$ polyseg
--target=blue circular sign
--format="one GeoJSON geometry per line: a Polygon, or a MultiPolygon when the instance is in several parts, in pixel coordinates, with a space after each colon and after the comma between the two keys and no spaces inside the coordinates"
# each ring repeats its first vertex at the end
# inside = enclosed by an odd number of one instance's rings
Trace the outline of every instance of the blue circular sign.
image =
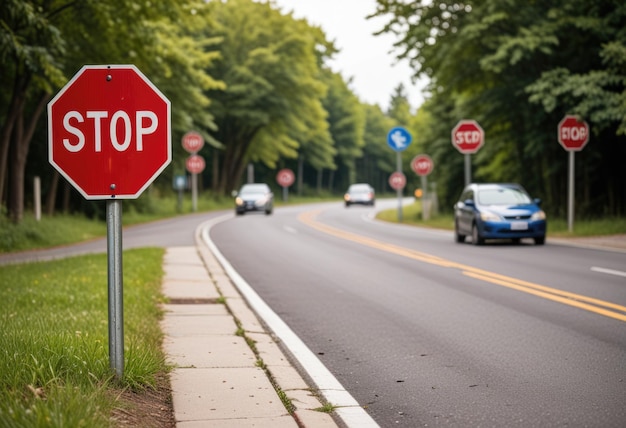
{"type": "Polygon", "coordinates": [[[408,130],[403,127],[393,127],[389,132],[387,136],[387,142],[390,147],[395,151],[400,152],[405,150],[409,146],[412,141],[412,137],[408,130]]]}

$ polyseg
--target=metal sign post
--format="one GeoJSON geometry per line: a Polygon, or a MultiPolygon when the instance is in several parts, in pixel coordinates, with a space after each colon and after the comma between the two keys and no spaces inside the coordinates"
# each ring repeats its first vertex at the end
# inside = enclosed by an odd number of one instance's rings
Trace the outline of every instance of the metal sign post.
{"type": "Polygon", "coordinates": [[[579,117],[571,115],[566,115],[559,123],[557,129],[559,142],[564,149],[569,152],[568,165],[568,211],[567,215],[568,221],[568,231],[573,233],[574,223],[574,205],[575,171],[575,152],[583,150],[589,139],[589,125],[579,117]]]}
{"type": "Polygon", "coordinates": [[[484,144],[484,132],[481,126],[474,120],[460,120],[452,130],[451,135],[453,145],[460,153],[464,154],[465,174],[465,185],[467,186],[471,181],[471,156],[469,155],[476,153],[484,144]]]}
{"type": "MultiPolygon", "coordinates": [[[[397,219],[399,223],[403,222],[402,201],[403,187],[398,187],[396,190],[398,206],[397,207],[397,219]]],[[[402,173],[402,163],[401,152],[397,152],[396,166],[396,170],[398,173],[402,173]]]]}
{"type": "MultiPolygon", "coordinates": [[[[388,132],[387,139],[387,143],[393,150],[397,152],[396,161],[396,173],[403,176],[402,171],[402,163],[401,152],[405,150],[409,146],[412,141],[412,137],[408,130],[403,127],[394,127],[388,132]]],[[[398,201],[398,222],[403,222],[402,203],[402,195],[404,184],[402,186],[394,187],[396,190],[398,201]]]]}
{"type": "Polygon", "coordinates": [[[107,230],[108,283],[108,307],[109,341],[109,352],[110,366],[118,378],[122,378],[124,370],[124,339],[123,294],[122,253],[122,200],[108,200],[106,204],[107,230]]]}
{"type": "Polygon", "coordinates": [[[285,168],[280,170],[277,174],[276,178],[277,182],[282,188],[282,197],[284,202],[287,202],[288,198],[288,189],[295,181],[295,176],[294,172],[290,169],[285,168]]]}
{"type": "Polygon", "coordinates": [[[118,380],[124,376],[124,338],[122,266],[122,199],[137,199],[141,194],[169,164],[172,158],[171,139],[171,103],[134,65],[94,65],[83,67],[48,104],[48,143],[50,164],[78,190],[87,200],[106,200],[108,269],[108,293],[109,347],[110,366],[118,380]]]}
{"type": "Polygon", "coordinates": [[[570,150],[568,158],[568,208],[567,212],[568,226],[568,232],[573,232],[574,222],[574,211],[575,177],[575,152],[570,150]]]}
{"type": "Polygon", "coordinates": [[[422,189],[422,214],[423,220],[429,220],[431,211],[431,199],[429,190],[427,177],[432,171],[434,167],[434,163],[429,155],[423,154],[415,156],[411,162],[411,167],[416,174],[420,176],[422,189]]]}

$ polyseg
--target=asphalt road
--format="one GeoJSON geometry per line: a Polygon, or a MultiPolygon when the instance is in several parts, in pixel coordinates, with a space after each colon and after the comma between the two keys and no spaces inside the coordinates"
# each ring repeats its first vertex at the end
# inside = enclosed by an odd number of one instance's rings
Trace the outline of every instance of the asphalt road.
{"type": "MultiPolygon", "coordinates": [[[[626,427],[626,253],[558,245],[548,238],[546,245],[496,243],[482,247],[454,243],[452,233],[372,221],[374,209],[356,206],[346,209],[340,202],[310,206],[276,208],[273,215],[251,214],[236,217],[230,212],[196,214],[123,229],[123,247],[194,245],[194,233],[199,224],[210,218],[225,217],[209,231],[212,239],[234,268],[316,355],[350,393],[382,427],[440,425],[465,426],[559,426],[626,427]]],[[[0,255],[0,263],[45,260],[89,252],[106,252],[106,238],[78,245],[38,251],[0,255]]],[[[377,201],[378,208],[395,206],[395,201],[377,201]]]]}
{"type": "Polygon", "coordinates": [[[342,384],[382,427],[447,425],[460,426],[576,426],[619,427],[626,425],[626,298],[626,254],[552,244],[549,238],[546,245],[498,243],[481,247],[454,243],[452,233],[372,221],[373,209],[354,206],[346,210],[341,203],[313,206],[278,208],[272,216],[248,214],[219,223],[210,230],[211,239],[236,270],[307,345],[342,384]]]}

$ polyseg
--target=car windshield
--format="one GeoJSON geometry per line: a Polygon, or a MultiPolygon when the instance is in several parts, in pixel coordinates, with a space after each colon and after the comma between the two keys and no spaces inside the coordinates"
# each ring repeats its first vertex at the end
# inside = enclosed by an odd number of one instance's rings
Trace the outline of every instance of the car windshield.
{"type": "Polygon", "coordinates": [[[246,185],[248,186],[243,186],[241,189],[240,194],[263,194],[268,192],[268,188],[264,185],[246,185]]]}
{"type": "Polygon", "coordinates": [[[478,191],[478,204],[483,205],[503,205],[526,204],[531,202],[531,201],[527,194],[518,189],[501,187],[503,188],[486,189],[478,191]]]}
{"type": "Polygon", "coordinates": [[[363,185],[365,186],[351,186],[348,192],[349,193],[368,193],[372,190],[371,189],[369,186],[363,185]]]}

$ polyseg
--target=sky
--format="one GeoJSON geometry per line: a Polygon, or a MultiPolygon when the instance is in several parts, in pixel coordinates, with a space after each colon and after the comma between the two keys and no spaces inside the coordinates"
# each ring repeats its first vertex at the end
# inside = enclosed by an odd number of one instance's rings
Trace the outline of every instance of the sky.
{"type": "Polygon", "coordinates": [[[329,64],[333,71],[341,73],[346,80],[352,77],[351,89],[363,103],[377,104],[386,111],[394,89],[403,82],[412,109],[416,109],[424,100],[420,89],[425,85],[418,81],[416,85],[411,82],[412,71],[407,60],[397,61],[392,51],[395,37],[387,34],[374,37],[373,33],[381,29],[386,21],[385,17],[367,20],[366,16],[374,12],[376,8],[376,0],[273,0],[283,13],[293,12],[295,18],[304,18],[310,23],[321,27],[329,40],[334,41],[336,46],[340,51],[329,64]]]}

